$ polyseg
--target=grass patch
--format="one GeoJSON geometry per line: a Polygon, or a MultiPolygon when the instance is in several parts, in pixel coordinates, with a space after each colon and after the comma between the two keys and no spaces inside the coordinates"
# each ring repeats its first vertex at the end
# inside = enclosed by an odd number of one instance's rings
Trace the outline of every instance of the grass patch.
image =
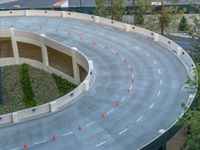
{"type": "Polygon", "coordinates": [[[55,81],[60,94],[60,96],[64,96],[66,94],[70,92],[76,88],[76,86],[68,81],[55,74],[52,74],[52,78],[53,77],[55,81]]]}
{"type": "Polygon", "coordinates": [[[24,94],[23,95],[23,100],[25,104],[26,108],[28,108],[36,106],[36,102],[35,98],[31,84],[31,82],[29,76],[28,69],[29,71],[29,66],[26,64],[22,64],[20,67],[20,80],[22,88],[24,94]]]}

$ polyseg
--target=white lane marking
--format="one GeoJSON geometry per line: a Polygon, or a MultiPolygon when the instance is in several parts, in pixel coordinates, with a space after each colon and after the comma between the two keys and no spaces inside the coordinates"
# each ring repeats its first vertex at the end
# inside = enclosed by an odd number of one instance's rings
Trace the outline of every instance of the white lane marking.
{"type": "Polygon", "coordinates": [[[159,90],[157,94],[158,98],[160,95],[161,91],[159,90]]]}
{"type": "Polygon", "coordinates": [[[120,58],[124,61],[126,59],[123,57],[120,58]]]}
{"type": "Polygon", "coordinates": [[[154,62],[155,66],[157,63],[155,59],[154,62]]]}
{"type": "Polygon", "coordinates": [[[68,132],[64,134],[61,136],[66,136],[74,133],[72,132],[68,132]]]}
{"type": "Polygon", "coordinates": [[[112,114],[111,113],[115,110],[113,108],[107,112],[106,115],[112,114]]]}
{"type": "Polygon", "coordinates": [[[162,134],[165,133],[166,130],[162,129],[161,128],[158,132],[162,134]]]}
{"type": "Polygon", "coordinates": [[[149,107],[149,109],[152,109],[154,105],[154,103],[152,103],[149,107]]]}
{"type": "Polygon", "coordinates": [[[158,74],[161,74],[161,70],[159,68],[158,70],[158,74]]]}
{"type": "Polygon", "coordinates": [[[133,86],[131,84],[130,89],[131,90],[133,86]]]}
{"type": "Polygon", "coordinates": [[[89,123],[86,125],[88,127],[95,123],[97,121],[93,121],[89,123]]]}
{"type": "Polygon", "coordinates": [[[127,131],[129,130],[127,128],[125,129],[119,133],[117,134],[120,135],[126,132],[127,131]]]}
{"type": "Polygon", "coordinates": [[[132,74],[132,79],[134,79],[134,74],[132,74]]]}
{"type": "Polygon", "coordinates": [[[141,117],[137,119],[137,123],[138,122],[144,117],[142,115],[141,117]]]}
{"type": "Polygon", "coordinates": [[[121,100],[121,102],[124,102],[126,98],[127,97],[123,97],[121,100]]]}
{"type": "Polygon", "coordinates": [[[19,147],[14,148],[10,149],[11,150],[19,150],[19,147]]]}
{"type": "Polygon", "coordinates": [[[104,141],[100,143],[95,146],[98,147],[104,144],[106,144],[106,141],[104,141]]]}
{"type": "Polygon", "coordinates": [[[150,55],[147,51],[145,54],[149,57],[150,55]]]}
{"type": "Polygon", "coordinates": [[[161,86],[163,84],[163,80],[161,78],[160,83],[161,86]]]}
{"type": "Polygon", "coordinates": [[[42,140],[42,141],[35,142],[35,145],[47,142],[46,140],[42,140]]]}

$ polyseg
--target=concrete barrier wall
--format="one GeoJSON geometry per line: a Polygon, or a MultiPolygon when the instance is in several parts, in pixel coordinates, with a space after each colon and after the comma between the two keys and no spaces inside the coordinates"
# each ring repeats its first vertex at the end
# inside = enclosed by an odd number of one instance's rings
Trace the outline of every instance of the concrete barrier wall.
{"type": "MultiPolygon", "coordinates": [[[[26,58],[20,58],[18,54],[18,48],[16,43],[19,42],[24,42],[32,44],[34,44],[41,47],[42,50],[47,46],[51,47],[58,51],[68,55],[72,57],[74,63],[78,64],[83,67],[87,71],[88,71],[88,74],[83,82],[78,85],[78,87],[66,95],[57,99],[56,100],[46,104],[31,108],[22,110],[17,112],[14,112],[9,114],[5,114],[0,116],[0,125],[6,125],[11,123],[15,123],[28,119],[34,118],[50,112],[54,112],[62,108],[67,104],[71,102],[83,92],[87,90],[88,90],[91,77],[90,73],[89,72],[91,72],[93,68],[93,64],[87,58],[84,54],[80,52],[76,49],[69,47],[53,40],[45,37],[45,35],[40,35],[11,28],[11,29],[4,30],[0,30],[0,34],[0,35],[4,35],[7,37],[11,37],[12,41],[13,48],[14,48],[13,52],[15,52],[14,57],[8,58],[0,58],[0,66],[19,64],[21,64],[25,63],[30,64],[30,65],[40,69],[45,70],[51,73],[54,73],[64,78],[73,83],[75,83],[75,79],[70,76],[51,67],[43,59],[43,63],[38,61],[26,58]],[[2,31],[3,34],[1,34],[2,31]]],[[[46,56],[48,60],[48,53],[47,52],[46,56]]],[[[43,58],[45,58],[44,55],[43,58]]]]}

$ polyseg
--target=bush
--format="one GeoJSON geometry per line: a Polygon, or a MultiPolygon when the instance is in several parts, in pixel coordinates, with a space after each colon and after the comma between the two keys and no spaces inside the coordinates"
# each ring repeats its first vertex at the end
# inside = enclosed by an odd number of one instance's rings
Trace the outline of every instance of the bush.
{"type": "Polygon", "coordinates": [[[76,86],[68,81],[64,79],[59,76],[55,75],[57,74],[52,74],[52,78],[53,77],[55,81],[60,94],[62,96],[70,92],[74,89],[76,88],[76,86]]]}
{"type": "Polygon", "coordinates": [[[20,67],[20,80],[23,92],[23,100],[25,104],[26,108],[28,108],[36,106],[36,100],[33,98],[35,98],[31,84],[31,82],[29,76],[28,70],[29,66],[26,64],[22,64],[20,67]]]}
{"type": "Polygon", "coordinates": [[[178,30],[181,31],[187,31],[189,29],[188,26],[187,20],[186,17],[183,16],[181,19],[180,23],[179,24],[178,30]]]}

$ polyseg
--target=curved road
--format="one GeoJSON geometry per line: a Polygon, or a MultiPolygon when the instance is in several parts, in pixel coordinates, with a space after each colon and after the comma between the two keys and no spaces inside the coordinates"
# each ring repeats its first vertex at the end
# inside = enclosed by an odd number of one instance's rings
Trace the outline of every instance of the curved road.
{"type": "Polygon", "coordinates": [[[70,46],[76,47],[92,60],[94,64],[93,76],[90,89],[77,98],[77,101],[63,110],[51,115],[11,126],[0,128],[0,148],[6,150],[23,149],[25,142],[30,150],[35,150],[111,150],[134,150],[140,148],[167,129],[178,117],[182,112],[181,104],[187,101],[189,93],[183,87],[187,76],[187,72],[182,63],[178,60],[176,56],[167,50],[168,49],[149,39],[133,33],[123,32],[114,28],[85,21],[70,19],[39,17],[0,17],[1,28],[7,28],[12,26],[16,28],[38,33],[42,33],[51,38],[70,46]],[[79,36],[83,36],[82,41],[79,36]]]}

